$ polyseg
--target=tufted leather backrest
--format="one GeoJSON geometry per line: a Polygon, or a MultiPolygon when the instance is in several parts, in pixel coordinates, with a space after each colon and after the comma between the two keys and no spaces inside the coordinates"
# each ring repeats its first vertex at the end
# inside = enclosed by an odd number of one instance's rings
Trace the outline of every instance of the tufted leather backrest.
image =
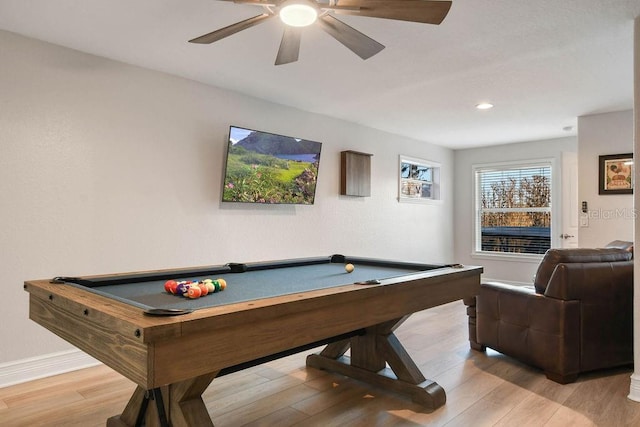
{"type": "Polygon", "coordinates": [[[546,252],[538,268],[534,281],[534,286],[537,293],[543,294],[552,275],[558,264],[563,263],[583,263],[628,261],[632,259],[633,253],[627,249],[623,249],[619,247],[595,248],[550,249],[546,252]]]}

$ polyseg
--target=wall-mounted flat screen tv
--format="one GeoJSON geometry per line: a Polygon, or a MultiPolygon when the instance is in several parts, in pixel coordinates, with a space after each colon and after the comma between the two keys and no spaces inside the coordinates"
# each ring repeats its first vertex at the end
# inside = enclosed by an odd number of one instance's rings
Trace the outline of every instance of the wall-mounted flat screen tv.
{"type": "Polygon", "coordinates": [[[268,204],[314,204],[321,149],[321,143],[282,135],[231,126],[227,151],[222,201],[227,202],[261,203],[268,204]]]}

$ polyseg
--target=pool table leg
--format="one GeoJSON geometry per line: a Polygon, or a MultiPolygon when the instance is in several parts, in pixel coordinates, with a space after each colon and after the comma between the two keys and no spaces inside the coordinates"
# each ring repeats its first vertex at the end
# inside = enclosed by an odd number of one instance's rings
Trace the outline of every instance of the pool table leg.
{"type": "MultiPolygon", "coordinates": [[[[194,426],[213,427],[213,423],[202,399],[202,394],[217,375],[215,372],[162,387],[162,391],[166,414],[172,427],[194,426]]],[[[107,427],[132,427],[136,425],[141,408],[145,407],[144,419],[146,427],[160,426],[158,411],[154,403],[145,406],[144,401],[149,392],[138,386],[121,415],[113,417],[107,420],[107,427]]]]}
{"type": "Polygon", "coordinates": [[[405,317],[366,328],[364,335],[340,341],[327,345],[320,353],[309,355],[307,359],[307,366],[334,372],[409,396],[415,402],[423,405],[427,409],[432,411],[443,405],[446,401],[445,391],[436,382],[426,379],[393,332],[399,326],[409,317],[405,317]],[[352,356],[346,357],[345,353],[350,347],[352,356]],[[387,363],[391,367],[391,373],[386,367],[387,363]]]}

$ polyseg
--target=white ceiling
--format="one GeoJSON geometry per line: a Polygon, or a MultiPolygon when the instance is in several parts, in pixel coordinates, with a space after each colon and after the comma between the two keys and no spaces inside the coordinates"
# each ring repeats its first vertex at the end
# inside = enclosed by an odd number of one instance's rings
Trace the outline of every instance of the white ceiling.
{"type": "Polygon", "coordinates": [[[283,25],[276,18],[210,45],[190,44],[187,40],[261,13],[261,7],[211,0],[0,0],[0,28],[74,49],[199,81],[311,112],[327,115],[455,149],[574,135],[578,116],[633,108],[633,19],[640,14],[640,0],[454,0],[448,16],[440,26],[340,15],[340,19],[386,46],[378,55],[364,61],[317,27],[304,29],[299,62],[274,67],[283,25]],[[494,109],[480,112],[473,107],[482,100],[496,104],[494,109]],[[571,132],[562,129],[573,125],[571,132]]]}

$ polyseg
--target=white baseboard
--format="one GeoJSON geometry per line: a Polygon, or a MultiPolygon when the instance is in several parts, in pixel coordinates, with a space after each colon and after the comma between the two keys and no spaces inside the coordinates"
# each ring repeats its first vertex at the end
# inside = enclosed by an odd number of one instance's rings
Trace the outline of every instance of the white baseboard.
{"type": "Polygon", "coordinates": [[[0,388],[68,372],[88,367],[99,365],[101,363],[80,350],[75,349],[67,351],[48,354],[43,356],[19,360],[18,361],[0,364],[0,388]]]}
{"type": "Polygon", "coordinates": [[[638,402],[640,402],[640,376],[635,373],[631,375],[630,392],[628,396],[628,399],[638,402]]]}

